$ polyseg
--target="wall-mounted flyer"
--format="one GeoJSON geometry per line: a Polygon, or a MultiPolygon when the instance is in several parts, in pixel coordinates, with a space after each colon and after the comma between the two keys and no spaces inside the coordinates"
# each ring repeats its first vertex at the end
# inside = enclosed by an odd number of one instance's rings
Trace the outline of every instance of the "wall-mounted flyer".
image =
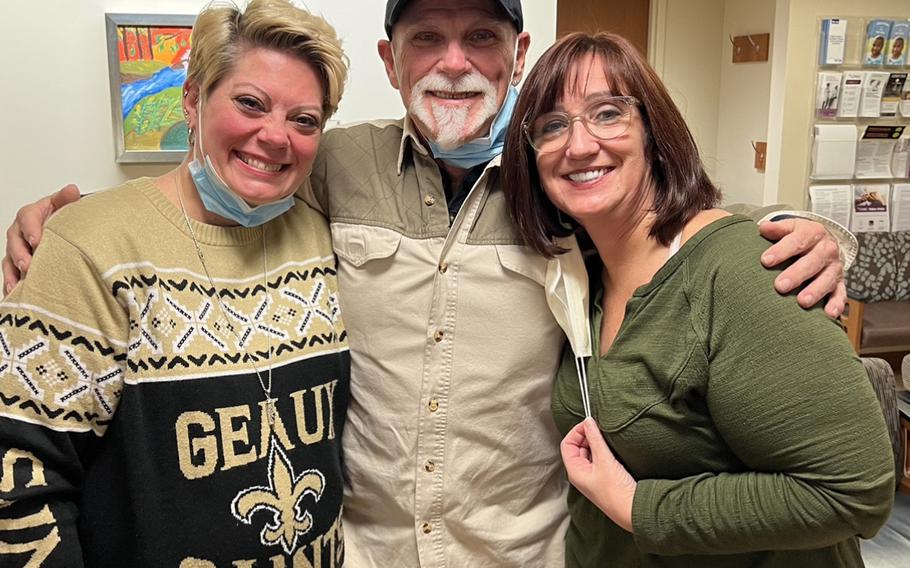
{"type": "Polygon", "coordinates": [[[853,177],[857,146],[857,127],[852,124],[816,124],[812,153],[812,170],[810,175],[812,179],[845,179],[853,177]]]}
{"type": "Polygon", "coordinates": [[[869,66],[879,66],[883,65],[885,57],[884,53],[886,44],[890,35],[892,21],[888,20],[873,20],[868,23],[867,28],[866,43],[863,58],[863,64],[869,66]]]}
{"type": "Polygon", "coordinates": [[[866,185],[853,185],[854,195],[851,225],[849,229],[853,232],[885,232],[890,231],[890,217],[888,208],[890,189],[890,184],[870,184],[866,185]]]}
{"type": "Polygon", "coordinates": [[[851,185],[818,185],[809,187],[811,211],[834,221],[846,228],[850,226],[850,216],[853,193],[851,185]]]}
{"type": "Polygon", "coordinates": [[[863,82],[865,77],[864,71],[844,71],[839,96],[839,100],[837,116],[842,117],[858,117],[863,82]]]}
{"type": "Polygon", "coordinates": [[[910,230],[910,184],[903,184],[896,184],[892,185],[891,202],[892,213],[891,222],[891,231],[905,231],[910,230]]]}
{"type": "Polygon", "coordinates": [[[885,61],[885,66],[902,66],[906,64],[906,59],[907,43],[910,38],[910,22],[903,20],[899,20],[892,23],[885,61]]]}
{"type": "Polygon", "coordinates": [[[885,87],[882,97],[880,114],[884,117],[892,117],[897,115],[898,110],[902,94],[908,75],[907,73],[891,73],[885,87]]]}
{"type": "Polygon", "coordinates": [[[818,75],[816,105],[816,116],[834,118],[837,113],[839,94],[842,74],[839,72],[819,72],[818,75]]]}
{"type": "Polygon", "coordinates": [[[847,26],[847,20],[836,18],[823,19],[821,25],[821,31],[819,61],[819,65],[839,65],[844,63],[844,57],[847,26]]]}
{"type": "Polygon", "coordinates": [[[897,142],[904,132],[905,126],[901,125],[867,125],[860,138],[856,152],[854,174],[856,178],[888,178],[893,177],[892,168],[892,158],[897,142]]]}
{"type": "Polygon", "coordinates": [[[872,71],[866,72],[863,82],[859,116],[864,117],[879,117],[881,114],[881,101],[885,86],[890,76],[888,72],[877,72],[872,71]]]}

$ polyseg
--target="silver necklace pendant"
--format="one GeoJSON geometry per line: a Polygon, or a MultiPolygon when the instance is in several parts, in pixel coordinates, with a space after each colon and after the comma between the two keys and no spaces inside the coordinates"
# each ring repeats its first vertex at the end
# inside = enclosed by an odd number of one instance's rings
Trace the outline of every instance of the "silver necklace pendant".
{"type": "Polygon", "coordinates": [[[263,263],[262,274],[263,288],[266,295],[266,305],[259,319],[253,323],[261,328],[267,337],[268,345],[266,360],[268,369],[267,380],[264,380],[255,359],[246,348],[235,328],[230,322],[228,311],[225,306],[206,264],[205,258],[186,210],[182,195],[182,186],[180,180],[180,170],[175,173],[175,183],[178,199],[185,222],[204,272],[228,329],[237,341],[237,345],[242,349],[249,363],[256,375],[264,396],[266,419],[271,429],[274,425],[277,411],[275,401],[271,396],[272,382],[272,348],[271,335],[264,322],[272,308],[271,295],[269,291],[267,272],[268,263],[267,258],[266,225],[260,225],[263,263]]]}

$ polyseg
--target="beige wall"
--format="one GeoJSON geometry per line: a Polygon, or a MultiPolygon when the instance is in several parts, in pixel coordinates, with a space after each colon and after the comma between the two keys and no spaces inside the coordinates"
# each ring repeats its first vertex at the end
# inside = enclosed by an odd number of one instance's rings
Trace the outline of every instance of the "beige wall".
{"type": "Polygon", "coordinates": [[[721,81],[720,68],[723,50],[724,0],[654,0],[652,4],[652,19],[649,58],[683,114],[698,145],[708,173],[713,177],[716,169],[718,117],[718,111],[721,81]]]}
{"type": "MultiPolygon", "coordinates": [[[[110,186],[133,177],[159,174],[173,166],[116,165],[114,158],[105,38],[104,12],[194,14],[207,0],[32,0],[10,3],[0,20],[0,104],[4,137],[0,143],[0,226],[6,228],[19,206],[73,181],[86,191],[110,186]]],[[[337,118],[346,122],[370,118],[402,116],[402,109],[397,93],[389,87],[376,52],[376,41],[385,35],[382,25],[385,3],[378,0],[306,0],[306,5],[336,25],[351,60],[351,78],[337,118]]],[[[532,62],[555,38],[556,0],[531,0],[524,3],[526,28],[533,37],[530,56],[532,62]]],[[[0,246],[5,247],[5,231],[0,231],[0,246]]]]}
{"type": "Polygon", "coordinates": [[[780,100],[780,112],[772,113],[772,120],[777,122],[769,127],[780,131],[779,172],[774,178],[768,180],[769,186],[777,186],[777,195],[773,200],[789,203],[796,206],[805,206],[807,199],[807,180],[810,152],[810,131],[813,121],[813,107],[816,66],[817,32],[818,19],[825,17],[910,17],[910,2],[903,0],[789,0],[789,13],[787,18],[778,18],[784,27],[776,33],[786,33],[786,56],[782,62],[785,67],[781,70],[784,80],[772,90],[772,97],[780,100]]]}
{"type": "Polygon", "coordinates": [[[722,35],[723,49],[720,65],[720,86],[717,125],[715,182],[724,193],[724,203],[763,203],[764,173],[755,170],[752,142],[767,140],[771,70],[771,62],[732,63],[733,47],[728,38],[733,36],[771,32],[774,24],[774,3],[765,1],[757,2],[753,0],[725,0],[722,35]]]}

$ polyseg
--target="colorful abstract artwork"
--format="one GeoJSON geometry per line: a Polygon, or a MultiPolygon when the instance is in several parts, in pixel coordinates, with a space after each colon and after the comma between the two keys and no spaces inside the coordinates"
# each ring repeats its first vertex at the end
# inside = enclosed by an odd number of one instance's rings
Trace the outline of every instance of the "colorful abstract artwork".
{"type": "Polygon", "coordinates": [[[107,14],[108,54],[111,83],[112,115],[114,126],[118,162],[161,162],[180,161],[187,148],[187,128],[183,119],[181,97],[191,45],[190,39],[193,16],[185,16],[107,14]]]}

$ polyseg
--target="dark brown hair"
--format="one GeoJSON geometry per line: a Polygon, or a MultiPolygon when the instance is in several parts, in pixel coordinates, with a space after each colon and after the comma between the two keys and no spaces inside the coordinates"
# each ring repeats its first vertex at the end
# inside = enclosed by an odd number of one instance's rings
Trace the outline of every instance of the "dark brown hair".
{"type": "Polygon", "coordinates": [[[501,176],[505,196],[513,217],[526,243],[545,256],[551,257],[566,251],[554,243],[554,237],[569,236],[575,229],[562,226],[556,208],[541,189],[534,151],[524,138],[524,125],[543,113],[550,112],[575,77],[577,64],[590,54],[602,57],[613,95],[635,96],[646,135],[645,156],[648,162],[653,189],[653,210],[655,218],[649,234],[666,246],[699,211],[713,207],[720,198],[720,193],[704,171],[695,142],[683,118],[660,79],[634,46],[620,36],[608,33],[573,33],[562,38],[543,54],[529,74],[519,96],[506,139],[501,176]]]}

